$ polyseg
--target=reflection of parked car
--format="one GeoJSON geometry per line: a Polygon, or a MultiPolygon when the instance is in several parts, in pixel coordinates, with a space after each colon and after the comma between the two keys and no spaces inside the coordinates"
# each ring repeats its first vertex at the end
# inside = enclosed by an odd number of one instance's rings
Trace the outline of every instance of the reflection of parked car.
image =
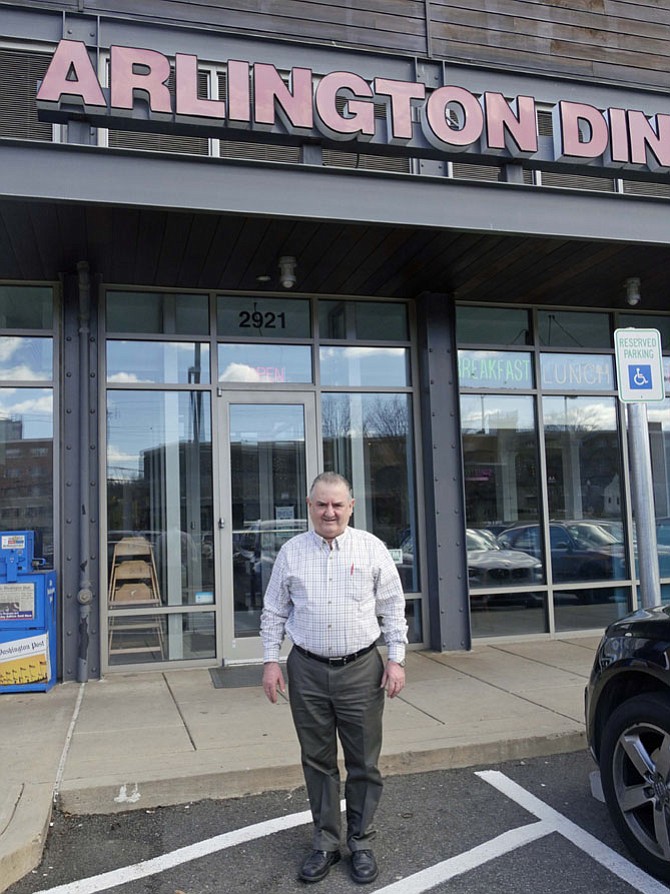
{"type": "Polygon", "coordinates": [[[307,530],[307,519],[260,519],[245,524],[244,528],[233,531],[233,565],[235,597],[238,604],[258,606],[262,599],[263,594],[269,580],[274,562],[281,546],[292,537],[307,530]]]}
{"type": "Polygon", "coordinates": [[[292,537],[307,530],[307,521],[303,519],[272,519],[260,520],[246,523],[242,529],[233,531],[233,553],[241,553],[247,558],[265,558],[274,561],[281,546],[292,537]]]}
{"type": "Polygon", "coordinates": [[[623,545],[624,541],[623,524],[619,522],[582,520],[571,522],[565,522],[566,529],[578,540],[582,540],[592,544],[596,547],[604,546],[608,547],[616,544],[623,545]]]}
{"type": "Polygon", "coordinates": [[[608,627],[597,651],[586,694],[586,724],[589,747],[599,765],[603,792],[614,825],[633,856],[646,870],[666,880],[670,880],[670,761],[670,606],[658,606],[651,609],[644,609],[619,620],[608,627]]]}
{"type": "MultiPolygon", "coordinates": [[[[542,583],[543,578],[542,563],[527,553],[503,547],[487,530],[467,529],[466,537],[469,588],[519,586],[542,583]]],[[[485,599],[486,604],[509,602],[529,604],[537,604],[539,598],[534,593],[489,595],[485,599]]],[[[475,608],[483,598],[471,593],[471,603],[475,608]]]]}
{"type": "MultiPolygon", "coordinates": [[[[622,543],[617,540],[603,528],[585,521],[574,523],[550,523],[550,544],[554,582],[606,580],[625,577],[625,554],[622,543]]],[[[504,531],[499,537],[499,541],[505,546],[523,551],[542,559],[542,539],[539,524],[515,526],[504,531]]]]}
{"type": "MultiPolygon", "coordinates": [[[[624,530],[623,521],[599,520],[566,523],[571,530],[575,530],[583,537],[597,545],[618,544],[623,551],[624,541],[624,530]]],[[[656,523],[657,537],[657,544],[656,553],[658,557],[660,574],[664,577],[670,576],[670,519],[658,519],[656,523]]],[[[637,553],[637,540],[635,526],[633,524],[633,547],[637,553]]],[[[636,575],[640,572],[636,569],[636,575]]]]}

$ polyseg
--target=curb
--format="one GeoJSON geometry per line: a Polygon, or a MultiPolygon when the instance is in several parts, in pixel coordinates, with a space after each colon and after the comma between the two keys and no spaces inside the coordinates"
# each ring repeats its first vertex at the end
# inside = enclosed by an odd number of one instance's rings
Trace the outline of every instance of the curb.
{"type": "MultiPolygon", "coordinates": [[[[223,800],[274,791],[294,790],[305,784],[300,764],[292,764],[228,772],[224,771],[171,778],[140,781],[132,779],[95,786],[77,786],[76,782],[62,784],[58,796],[58,809],[70,815],[113,814],[135,809],[145,809],[176,805],[201,800],[223,800]]],[[[496,764],[511,760],[552,755],[587,749],[584,731],[570,731],[551,735],[485,743],[448,746],[436,749],[398,752],[381,756],[379,767],[383,775],[388,776],[463,768],[485,764],[496,764]]]]}
{"type": "Polygon", "coordinates": [[[53,802],[53,786],[44,783],[35,785],[24,784],[16,786],[12,793],[3,802],[0,818],[0,891],[4,891],[11,885],[22,878],[40,863],[51,817],[53,802]]]}

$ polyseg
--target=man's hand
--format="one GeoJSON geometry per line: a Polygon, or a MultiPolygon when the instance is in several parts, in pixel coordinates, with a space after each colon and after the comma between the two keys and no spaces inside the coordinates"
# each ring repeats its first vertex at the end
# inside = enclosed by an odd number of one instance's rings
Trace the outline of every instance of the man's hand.
{"type": "Polygon", "coordinates": [[[401,692],[405,685],[405,670],[399,663],[389,660],[387,660],[381,683],[381,688],[385,688],[388,697],[393,698],[401,692]]]}
{"type": "Polygon", "coordinates": [[[274,704],[277,702],[277,689],[283,694],[285,693],[285,683],[281,668],[278,662],[271,661],[264,664],[262,680],[263,689],[268,699],[274,704]]]}

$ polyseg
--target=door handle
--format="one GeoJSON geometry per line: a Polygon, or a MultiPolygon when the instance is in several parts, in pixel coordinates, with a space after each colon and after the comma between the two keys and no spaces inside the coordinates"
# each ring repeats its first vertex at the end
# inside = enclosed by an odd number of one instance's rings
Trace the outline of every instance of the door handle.
{"type": "Polygon", "coordinates": [[[223,518],[219,518],[218,522],[218,526],[219,530],[223,530],[225,527],[225,521],[223,518]]]}

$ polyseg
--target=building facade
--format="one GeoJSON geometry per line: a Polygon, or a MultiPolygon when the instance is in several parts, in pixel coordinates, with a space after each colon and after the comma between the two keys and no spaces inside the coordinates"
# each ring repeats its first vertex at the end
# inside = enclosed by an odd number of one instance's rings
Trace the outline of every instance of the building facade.
{"type": "MultiPolygon", "coordinates": [[[[35,530],[37,552],[58,571],[58,653],[63,681],[120,671],[260,661],[259,619],[263,591],[280,545],[305,527],[308,484],[321,469],[339,470],[354,483],[356,525],[376,533],[390,548],[404,584],[411,644],[439,650],[470,649],[473,639],[535,637],[596,630],[638,605],[638,567],[625,408],[618,398],[612,333],[624,327],[657,328],[668,356],[664,377],[670,383],[670,113],[667,27],[670,15],[655,3],[586,4],[500,0],[494,5],[417,0],[277,3],[250,12],[245,3],[99,0],[0,2],[0,505],[4,530],[35,530]]],[[[670,401],[650,403],[648,414],[662,594],[670,593],[670,401]]]]}

